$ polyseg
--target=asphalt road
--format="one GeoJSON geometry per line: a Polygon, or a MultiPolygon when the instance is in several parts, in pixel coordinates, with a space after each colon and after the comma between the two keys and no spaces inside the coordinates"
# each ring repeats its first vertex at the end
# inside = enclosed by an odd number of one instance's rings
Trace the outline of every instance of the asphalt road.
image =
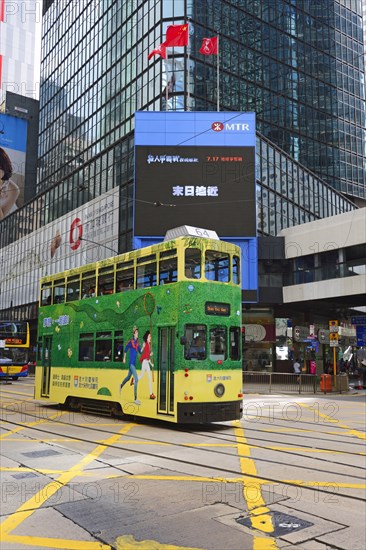
{"type": "Polygon", "coordinates": [[[360,550],[366,548],[365,525],[366,508],[365,503],[365,391],[356,394],[304,396],[271,395],[245,396],[243,421],[182,428],[162,423],[99,417],[61,410],[56,406],[46,406],[33,400],[33,378],[0,385],[2,422],[1,435],[1,550],[45,549],[92,550],[96,549],[141,550],[205,549],[214,550],[272,550],[283,548],[318,550],[330,548],[360,550]]]}

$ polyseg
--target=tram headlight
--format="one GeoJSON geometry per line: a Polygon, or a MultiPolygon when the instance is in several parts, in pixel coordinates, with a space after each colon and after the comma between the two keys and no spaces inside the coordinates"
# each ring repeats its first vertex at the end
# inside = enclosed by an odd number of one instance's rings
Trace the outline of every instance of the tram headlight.
{"type": "Polygon", "coordinates": [[[220,398],[224,395],[225,391],[225,386],[221,383],[220,383],[215,386],[214,391],[215,395],[220,398]]]}

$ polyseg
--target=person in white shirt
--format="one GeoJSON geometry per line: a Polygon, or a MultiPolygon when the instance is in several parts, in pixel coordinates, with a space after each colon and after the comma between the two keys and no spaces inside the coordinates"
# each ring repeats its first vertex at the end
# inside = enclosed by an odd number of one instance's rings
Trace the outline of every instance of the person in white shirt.
{"type": "Polygon", "coordinates": [[[301,372],[301,367],[299,361],[299,359],[296,359],[293,366],[294,372],[296,374],[300,374],[301,372]]]}

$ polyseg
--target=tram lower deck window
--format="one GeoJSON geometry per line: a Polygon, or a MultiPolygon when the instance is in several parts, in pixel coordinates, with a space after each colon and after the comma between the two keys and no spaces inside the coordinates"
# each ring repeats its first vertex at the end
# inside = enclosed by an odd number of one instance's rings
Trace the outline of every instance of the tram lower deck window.
{"type": "Polygon", "coordinates": [[[188,360],[202,360],[206,358],[206,335],[207,331],[205,325],[190,325],[185,325],[185,339],[184,358],[188,360]]]}

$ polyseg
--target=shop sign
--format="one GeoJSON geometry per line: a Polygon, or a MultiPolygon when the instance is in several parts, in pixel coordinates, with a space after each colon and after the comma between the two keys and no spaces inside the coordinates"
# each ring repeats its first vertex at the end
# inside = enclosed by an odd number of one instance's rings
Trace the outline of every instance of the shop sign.
{"type": "Polygon", "coordinates": [[[266,341],[275,342],[275,326],[272,324],[244,324],[243,326],[245,334],[245,342],[253,342],[266,341]]]}

